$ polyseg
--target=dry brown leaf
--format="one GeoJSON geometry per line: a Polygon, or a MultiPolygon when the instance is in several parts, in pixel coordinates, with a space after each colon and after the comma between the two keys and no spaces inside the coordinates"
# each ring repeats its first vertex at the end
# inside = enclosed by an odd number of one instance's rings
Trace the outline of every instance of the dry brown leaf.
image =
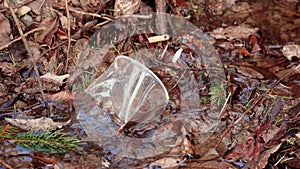
{"type": "Polygon", "coordinates": [[[287,45],[283,46],[282,52],[285,57],[289,60],[292,60],[292,57],[295,57],[300,58],[300,45],[287,45]]]}
{"type": "Polygon", "coordinates": [[[263,144],[258,142],[256,143],[254,138],[250,137],[249,136],[247,143],[237,143],[234,149],[228,154],[227,154],[225,158],[229,160],[236,161],[240,159],[241,159],[246,162],[250,161],[259,156],[260,153],[263,147],[263,144]]]}
{"type": "Polygon", "coordinates": [[[35,33],[35,35],[37,42],[41,43],[45,43],[49,45],[51,44],[52,40],[53,37],[55,32],[57,31],[58,27],[58,23],[57,18],[59,17],[52,18],[54,17],[48,17],[44,19],[39,26],[39,28],[43,28],[45,29],[41,32],[39,32],[35,33]]]}
{"type": "Polygon", "coordinates": [[[258,30],[258,28],[251,28],[244,26],[230,26],[226,28],[218,28],[212,31],[211,33],[215,39],[227,39],[231,40],[234,39],[247,38],[252,34],[256,34],[256,33],[258,30]]]}
{"type": "Polygon", "coordinates": [[[289,159],[286,161],[284,161],[284,164],[286,164],[290,167],[289,168],[299,169],[300,163],[300,159],[299,158],[295,158],[293,159],[289,159]]]}
{"type": "Polygon", "coordinates": [[[260,169],[265,167],[268,162],[268,158],[269,158],[271,154],[275,153],[280,147],[282,143],[281,143],[276,146],[270,149],[265,151],[258,156],[257,156],[249,162],[242,168],[245,169],[249,169],[247,168],[254,169],[260,169]]]}
{"type": "Polygon", "coordinates": [[[276,134],[280,131],[280,128],[274,125],[270,126],[270,127],[265,135],[262,136],[263,139],[265,143],[267,143],[272,139],[273,139],[276,134]]]}
{"type": "Polygon", "coordinates": [[[83,8],[83,11],[88,12],[92,12],[92,13],[96,12],[100,12],[104,10],[107,4],[110,0],[78,0],[80,1],[80,5],[79,2],[74,2],[79,6],[83,8]]]}
{"type": "Polygon", "coordinates": [[[21,6],[23,7],[19,8],[17,12],[18,16],[22,16],[26,14],[31,11],[31,8],[27,6],[21,6]]]}
{"type": "Polygon", "coordinates": [[[45,75],[41,76],[41,79],[47,79],[52,80],[56,82],[61,84],[65,82],[63,81],[71,76],[69,74],[61,75],[55,75],[51,73],[46,73],[45,75]]]}
{"type": "Polygon", "coordinates": [[[141,4],[141,0],[117,0],[115,1],[114,12],[114,16],[127,15],[133,14],[133,13],[137,12],[141,4]]]}
{"type": "Polygon", "coordinates": [[[170,157],[167,157],[160,159],[151,163],[149,166],[151,168],[155,168],[155,166],[160,166],[162,168],[172,169],[176,169],[179,168],[180,164],[180,160],[177,158],[170,157]]]}
{"type": "Polygon", "coordinates": [[[295,134],[300,140],[300,132],[297,132],[299,133],[295,134]]]}
{"type": "Polygon", "coordinates": [[[46,97],[52,100],[53,101],[63,103],[71,103],[73,100],[75,93],[73,92],[69,92],[65,90],[61,91],[57,93],[51,94],[46,94],[46,97]]]}
{"type": "Polygon", "coordinates": [[[53,130],[59,128],[61,128],[71,122],[71,120],[69,120],[66,122],[55,122],[50,118],[44,117],[40,117],[42,118],[32,119],[21,119],[5,118],[6,121],[15,126],[25,130],[39,130],[46,131],[53,130]]]}
{"type": "Polygon", "coordinates": [[[34,158],[42,161],[49,164],[56,164],[57,160],[51,158],[45,157],[33,156],[34,158]]]}
{"type": "Polygon", "coordinates": [[[2,46],[6,44],[10,41],[10,38],[9,37],[11,32],[10,25],[8,21],[5,16],[1,13],[0,14],[0,28],[1,26],[0,33],[0,46],[2,46]]]}
{"type": "Polygon", "coordinates": [[[226,162],[212,161],[205,161],[203,162],[193,162],[188,164],[187,167],[188,168],[192,168],[209,169],[233,169],[237,168],[235,167],[231,164],[226,162]]]}

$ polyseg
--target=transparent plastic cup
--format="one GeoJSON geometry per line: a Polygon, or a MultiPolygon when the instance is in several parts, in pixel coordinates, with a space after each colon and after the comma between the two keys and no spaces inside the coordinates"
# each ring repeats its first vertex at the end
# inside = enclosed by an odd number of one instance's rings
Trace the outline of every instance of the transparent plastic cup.
{"type": "Polygon", "coordinates": [[[116,57],[116,58],[109,68],[86,89],[86,92],[93,97],[102,110],[110,112],[117,120],[116,122],[121,125],[119,132],[122,132],[123,128],[130,122],[145,122],[145,123],[154,119],[164,112],[169,99],[168,92],[159,78],[150,70],[146,66],[135,60],[126,56],[121,56],[116,57]]]}

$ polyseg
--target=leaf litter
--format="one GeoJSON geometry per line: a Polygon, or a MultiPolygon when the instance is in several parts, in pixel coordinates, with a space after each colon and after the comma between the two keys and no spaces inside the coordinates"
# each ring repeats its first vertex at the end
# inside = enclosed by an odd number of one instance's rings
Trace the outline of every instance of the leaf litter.
{"type": "Polygon", "coordinates": [[[70,120],[69,120],[65,122],[54,122],[51,118],[41,117],[42,118],[32,119],[19,119],[5,118],[6,121],[15,126],[24,130],[36,130],[47,131],[52,130],[59,129],[66,125],[67,125],[72,121],[70,120]]]}
{"type": "MultiPolygon", "coordinates": [[[[296,16],[300,16],[296,1],[290,1],[267,3],[255,2],[251,3],[230,1],[219,2],[207,1],[203,3],[192,1],[177,0],[169,3],[170,11],[178,15],[190,11],[191,21],[205,31],[217,36],[212,40],[222,60],[228,77],[227,86],[232,88],[232,94],[221,118],[223,132],[233,122],[242,117],[241,121],[235,125],[227,133],[217,132],[215,137],[208,138],[200,134],[199,129],[194,129],[185,133],[184,137],[177,139],[183,141],[181,149],[173,149],[174,154],[185,150],[185,158],[177,157],[169,157],[168,154],[136,164],[141,168],[145,167],[182,168],[213,168],[217,166],[225,168],[238,168],[247,167],[252,168],[275,167],[298,167],[299,161],[299,84],[299,70],[295,69],[299,63],[299,55],[298,46],[300,42],[297,30],[300,26],[296,16]],[[243,114],[261,95],[265,98],[254,106],[247,114],[243,114]],[[284,78],[286,74],[291,71],[295,72],[291,76],[284,78]],[[280,79],[282,79],[276,87],[270,87],[280,79]],[[215,148],[221,138],[220,147],[215,148]],[[185,136],[189,134],[189,140],[185,136]]],[[[69,83],[64,83],[64,75],[71,74],[72,81],[72,67],[79,63],[76,57],[78,52],[78,47],[71,49],[70,59],[66,63],[67,43],[64,41],[67,37],[65,2],[59,1],[52,1],[44,2],[36,0],[25,4],[15,2],[18,9],[27,9],[20,14],[21,19],[26,17],[33,21],[22,26],[31,49],[35,51],[34,57],[39,66],[39,72],[47,77],[46,73],[51,71],[51,76],[44,83],[45,94],[50,106],[51,112],[50,116],[57,121],[67,121],[74,116],[69,113],[74,111],[71,104],[74,96],[69,83]],[[34,33],[28,32],[37,28],[43,28],[34,33]],[[69,68],[68,72],[64,71],[65,66],[69,68]]],[[[6,125],[5,119],[18,121],[25,125],[25,129],[32,129],[31,123],[38,124],[40,128],[54,129],[62,125],[64,129],[72,133],[76,133],[85,140],[84,132],[75,120],[69,124],[54,122],[47,117],[46,107],[37,87],[36,75],[28,59],[28,55],[20,39],[13,19],[1,0],[1,7],[0,22],[1,28],[0,47],[4,46],[0,54],[0,102],[1,124],[6,125]],[[36,118],[36,121],[22,121],[21,117],[36,118]],[[44,120],[49,121],[50,128],[44,126],[44,120]],[[17,40],[13,43],[7,46],[13,39],[17,40]]],[[[87,168],[106,167],[114,163],[113,158],[106,152],[101,151],[101,147],[89,142],[84,148],[88,155],[82,155],[70,152],[65,155],[50,156],[31,152],[25,153],[15,149],[19,156],[34,159],[29,162],[14,156],[12,151],[1,152],[7,165],[18,168],[29,166],[42,167],[52,163],[46,160],[38,161],[36,159],[48,158],[56,161],[55,167],[67,167],[82,166],[87,168]]],[[[73,0],[69,2],[70,11],[72,44],[85,40],[107,21],[103,16],[114,19],[113,9],[116,4],[111,1],[79,1],[73,0]],[[90,14],[102,14],[97,19],[90,14]]],[[[169,111],[175,113],[182,100],[178,99],[179,90],[176,86],[170,96],[171,102],[169,111]]],[[[149,48],[160,47],[163,42],[156,44],[150,44],[146,39],[157,35],[141,35],[136,43],[145,45],[149,48]]],[[[108,56],[99,70],[104,70],[115,55],[113,51],[113,57],[108,56]]],[[[145,7],[138,8],[134,6],[128,13],[135,13],[139,10],[143,11],[145,7]]],[[[151,5],[146,10],[155,10],[155,5],[141,1],[145,5],[151,5]]],[[[160,74],[168,81],[168,77],[164,72],[156,71],[160,74]]],[[[184,48],[181,55],[191,56],[184,48]]],[[[126,48],[119,48],[120,52],[129,52],[126,48]]],[[[177,83],[170,80],[170,89],[177,83]]],[[[179,49],[173,49],[173,54],[179,49]]],[[[114,166],[121,166],[122,162],[114,166]]]]}

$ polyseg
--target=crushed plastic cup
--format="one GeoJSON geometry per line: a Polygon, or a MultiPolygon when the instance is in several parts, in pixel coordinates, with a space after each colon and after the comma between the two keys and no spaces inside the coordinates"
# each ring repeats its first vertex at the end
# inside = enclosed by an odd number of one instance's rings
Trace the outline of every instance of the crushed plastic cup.
{"type": "MultiPolygon", "coordinates": [[[[77,118],[91,141],[95,141],[99,145],[103,147],[105,152],[113,153],[116,160],[120,160],[125,158],[136,159],[142,159],[156,156],[171,150],[175,146],[181,131],[173,131],[172,123],[169,122],[157,129],[162,117],[161,115],[165,112],[169,97],[167,90],[159,78],[149,69],[143,64],[134,59],[124,56],[118,56],[105,72],[93,81],[84,92],[78,93],[74,100],[74,104],[77,114],[77,118]],[[123,129],[144,130],[143,127],[152,130],[146,136],[140,137],[136,137],[123,133],[123,129]]],[[[178,122],[177,126],[181,126],[182,122],[178,122]]]]}
{"type": "Polygon", "coordinates": [[[86,48],[81,52],[77,67],[69,80],[79,92],[92,79],[92,83],[84,92],[80,92],[74,98],[73,104],[79,121],[87,136],[86,140],[94,142],[100,146],[111,161],[110,168],[126,168],[136,166],[150,158],[157,159],[168,156],[181,157],[185,155],[185,135],[191,131],[201,135],[210,136],[219,124],[219,110],[223,107],[207,100],[207,93],[218,83],[211,83],[216,79],[227,79],[222,68],[222,63],[214,47],[208,37],[199,28],[183,19],[166,14],[156,13],[151,13],[152,17],[138,18],[129,16],[120,18],[101,27],[91,38],[86,48]],[[181,47],[183,50],[174,55],[173,45],[169,44],[167,48],[142,48],[138,48],[133,53],[129,52],[130,58],[123,56],[112,58],[110,51],[114,53],[115,46],[122,46],[123,40],[143,33],[151,35],[157,35],[166,34],[172,37],[171,42],[176,42],[174,48],[181,47]],[[156,23],[162,14],[169,22],[178,23],[174,26],[167,24],[166,32],[158,32],[156,23]],[[97,73],[95,67],[106,66],[108,62],[111,66],[99,77],[94,79],[93,75],[97,73]],[[149,69],[161,74],[166,88],[162,83],[149,69]],[[180,56],[176,54],[183,52],[180,56]],[[176,44],[178,40],[180,46],[176,44]]]}
{"type": "Polygon", "coordinates": [[[145,122],[145,123],[154,119],[164,112],[169,99],[168,92],[159,78],[150,70],[146,66],[135,60],[129,57],[121,55],[116,58],[109,68],[86,89],[86,93],[92,96],[100,107],[102,109],[109,112],[117,118],[120,126],[119,132],[121,132],[128,122],[145,122]]]}

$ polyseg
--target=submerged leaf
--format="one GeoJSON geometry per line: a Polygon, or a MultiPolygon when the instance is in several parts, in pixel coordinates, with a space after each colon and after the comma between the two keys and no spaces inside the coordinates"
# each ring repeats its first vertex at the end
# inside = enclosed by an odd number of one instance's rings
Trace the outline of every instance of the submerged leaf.
{"type": "Polygon", "coordinates": [[[5,120],[13,125],[25,130],[40,130],[44,131],[51,130],[59,128],[63,128],[61,127],[64,126],[70,123],[72,121],[70,120],[66,121],[68,122],[54,122],[51,118],[41,117],[42,118],[34,119],[21,119],[5,118],[5,120]]]}

